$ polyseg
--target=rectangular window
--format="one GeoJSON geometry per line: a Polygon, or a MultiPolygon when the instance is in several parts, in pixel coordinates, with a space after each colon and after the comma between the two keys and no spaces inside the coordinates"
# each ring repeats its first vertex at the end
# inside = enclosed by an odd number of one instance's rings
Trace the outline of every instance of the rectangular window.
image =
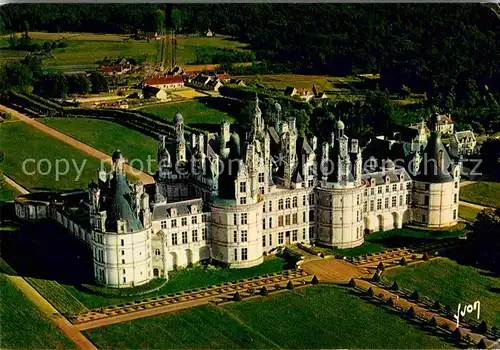
{"type": "Polygon", "coordinates": [[[238,259],[238,250],[236,249],[234,249],[234,261],[237,261],[238,259]]]}
{"type": "Polygon", "coordinates": [[[269,246],[272,246],[273,242],[272,244],[272,234],[269,234],[269,246]]]}
{"type": "Polygon", "coordinates": [[[382,194],[382,187],[380,186],[378,186],[378,194],[382,194]]]}
{"type": "Polygon", "coordinates": [[[171,222],[171,226],[172,228],[176,228],[177,227],[177,223],[176,219],[172,219],[171,222]]]}
{"type": "Polygon", "coordinates": [[[408,182],[406,187],[407,189],[411,189],[412,183],[410,182],[408,182]]]}
{"type": "Polygon", "coordinates": [[[204,240],[208,239],[207,238],[207,236],[206,232],[207,232],[206,228],[202,228],[202,235],[201,239],[204,240]]]}
{"type": "Polygon", "coordinates": [[[240,200],[240,204],[246,204],[246,197],[241,197],[240,200]]]}
{"type": "Polygon", "coordinates": [[[309,228],[309,239],[312,240],[314,239],[314,228],[315,227],[311,226],[309,228]]]}
{"type": "Polygon", "coordinates": [[[297,230],[293,230],[292,233],[292,241],[294,242],[298,240],[298,232],[297,230]]]}
{"type": "Polygon", "coordinates": [[[264,234],[262,237],[262,242],[264,248],[266,245],[266,237],[264,234]]]}
{"type": "Polygon", "coordinates": [[[368,203],[366,200],[364,203],[364,207],[363,208],[364,212],[366,212],[368,208],[368,203]]]}
{"type": "Polygon", "coordinates": [[[238,214],[233,214],[233,221],[234,225],[238,225],[238,214]]]}
{"type": "Polygon", "coordinates": [[[400,195],[399,200],[399,205],[402,206],[403,204],[403,197],[404,196],[400,195]]]}
{"type": "Polygon", "coordinates": [[[360,203],[360,196],[358,193],[357,198],[357,205],[361,204],[360,203]]]}
{"type": "Polygon", "coordinates": [[[272,212],[272,201],[269,201],[269,206],[268,204],[269,212],[272,212]]]}
{"type": "Polygon", "coordinates": [[[315,218],[315,214],[314,210],[310,210],[309,213],[309,222],[314,222],[315,218]]]}
{"type": "Polygon", "coordinates": [[[377,210],[383,209],[382,208],[382,199],[378,198],[380,199],[377,199],[377,210]]]}
{"type": "Polygon", "coordinates": [[[374,200],[371,200],[370,203],[370,211],[374,211],[374,200]]]}
{"type": "Polygon", "coordinates": [[[400,190],[403,190],[403,183],[401,183],[400,186],[400,190]]]}
{"type": "Polygon", "coordinates": [[[247,242],[248,240],[248,235],[246,230],[243,230],[241,234],[241,242],[247,242]]]}
{"type": "Polygon", "coordinates": [[[407,194],[406,197],[406,203],[404,204],[408,205],[410,202],[410,194],[407,194]]]}
{"type": "Polygon", "coordinates": [[[310,193],[312,194],[309,194],[309,205],[314,205],[314,193],[310,193]]]}
{"type": "Polygon", "coordinates": [[[302,235],[302,240],[306,240],[306,228],[303,228],[302,235]]]}
{"type": "Polygon", "coordinates": [[[392,198],[392,207],[396,207],[397,203],[397,198],[398,197],[394,196],[392,198]]]}
{"type": "Polygon", "coordinates": [[[234,231],[233,236],[233,242],[236,243],[238,242],[237,237],[238,239],[238,235],[237,231],[234,231]]]}
{"type": "Polygon", "coordinates": [[[168,221],[164,220],[162,221],[161,222],[161,229],[166,229],[167,227],[167,222],[168,221]]]}
{"type": "Polygon", "coordinates": [[[454,203],[457,203],[457,197],[458,199],[456,192],[454,195],[454,203]]]}
{"type": "Polygon", "coordinates": [[[240,193],[246,193],[246,182],[240,182],[240,193]]]}
{"type": "Polygon", "coordinates": [[[123,249],[121,252],[122,257],[124,254],[125,256],[125,253],[123,249]]]}
{"type": "Polygon", "coordinates": [[[453,185],[455,185],[455,189],[459,188],[458,187],[458,182],[454,182],[456,183],[453,185]]]}
{"type": "Polygon", "coordinates": [[[278,227],[282,227],[283,225],[283,215],[279,215],[278,218],[278,227]]]}
{"type": "Polygon", "coordinates": [[[279,232],[278,235],[278,244],[283,244],[284,239],[284,235],[283,232],[279,232]]]}
{"type": "Polygon", "coordinates": [[[303,215],[302,222],[306,222],[306,213],[304,210],[303,215]]]}
{"type": "Polygon", "coordinates": [[[370,193],[372,195],[374,195],[374,188],[371,188],[370,193]]]}
{"type": "Polygon", "coordinates": [[[386,193],[390,192],[389,191],[389,185],[386,185],[385,190],[386,193]]]}
{"type": "Polygon", "coordinates": [[[385,207],[386,209],[389,208],[389,198],[387,198],[389,197],[385,198],[385,207]]]}
{"type": "Polygon", "coordinates": [[[125,264],[125,259],[122,259],[122,264],[125,264]]]}
{"type": "Polygon", "coordinates": [[[455,208],[453,211],[453,219],[454,221],[457,217],[457,211],[455,208]]]}
{"type": "Polygon", "coordinates": [[[264,183],[264,173],[259,173],[258,178],[259,183],[264,183]]]}
{"type": "Polygon", "coordinates": [[[429,196],[425,196],[424,199],[424,205],[429,205],[429,196]]]}
{"type": "Polygon", "coordinates": [[[266,219],[263,219],[263,228],[265,231],[266,227],[266,219]]]}
{"type": "MultiPolygon", "coordinates": [[[[121,246],[124,246],[124,241],[125,240],[121,239],[121,246]]],[[[456,195],[455,194],[455,196],[456,196],[456,195]]]]}
{"type": "Polygon", "coordinates": [[[292,224],[297,224],[298,222],[298,214],[296,213],[295,212],[292,216],[292,224]]]}
{"type": "Polygon", "coordinates": [[[241,259],[242,261],[246,261],[248,258],[248,249],[246,248],[242,248],[241,253],[241,259]]]}
{"type": "Polygon", "coordinates": [[[184,244],[188,243],[188,235],[187,231],[183,231],[185,232],[182,232],[182,244],[184,244]]]}
{"type": "Polygon", "coordinates": [[[308,182],[308,187],[313,187],[314,185],[314,180],[313,179],[309,179],[308,182]]]}
{"type": "Polygon", "coordinates": [[[124,275],[123,279],[123,283],[126,283],[126,277],[124,275]]]}
{"type": "Polygon", "coordinates": [[[393,184],[392,189],[392,191],[397,191],[397,184],[393,184]]]}
{"type": "Polygon", "coordinates": [[[272,228],[272,217],[270,217],[269,220],[269,228],[272,228]]]}
{"type": "Polygon", "coordinates": [[[241,223],[242,225],[246,225],[247,223],[247,213],[242,213],[241,216],[241,223]]]}
{"type": "Polygon", "coordinates": [[[183,226],[187,226],[187,218],[182,218],[181,221],[181,225],[183,226]]]}
{"type": "Polygon", "coordinates": [[[192,224],[197,224],[197,216],[193,216],[192,219],[192,224]]]}
{"type": "Polygon", "coordinates": [[[177,235],[177,233],[173,233],[172,236],[172,245],[174,245],[174,246],[178,244],[177,235]]]}
{"type": "Polygon", "coordinates": [[[192,240],[193,242],[197,242],[198,240],[198,234],[197,230],[193,230],[192,233],[192,240]]]}
{"type": "Polygon", "coordinates": [[[303,204],[301,205],[305,206],[306,204],[306,197],[304,194],[303,199],[303,204]]]}
{"type": "Polygon", "coordinates": [[[425,184],[425,190],[428,191],[429,191],[430,187],[430,185],[429,184],[425,184]]]}
{"type": "Polygon", "coordinates": [[[207,220],[207,216],[208,215],[204,214],[202,216],[202,222],[206,222],[207,220]]]}

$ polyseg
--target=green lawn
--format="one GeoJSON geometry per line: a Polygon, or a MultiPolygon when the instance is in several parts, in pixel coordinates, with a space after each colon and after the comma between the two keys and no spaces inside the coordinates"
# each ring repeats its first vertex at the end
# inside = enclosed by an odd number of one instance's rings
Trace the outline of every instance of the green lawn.
{"type": "Polygon", "coordinates": [[[157,168],[156,154],[157,152],[157,144],[156,140],[139,132],[116,123],[109,121],[95,119],[77,118],[41,118],[40,121],[49,126],[110,155],[117,149],[120,149],[126,158],[131,162],[135,159],[137,159],[131,164],[139,168],[142,163],[144,171],[148,171],[147,165],[148,155],[153,161],[151,164],[151,173],[155,172],[157,168]]]}
{"type": "Polygon", "coordinates": [[[475,220],[478,213],[482,211],[481,210],[467,206],[459,205],[459,210],[458,214],[460,218],[462,218],[466,220],[473,221],[475,220]]]}
{"type": "Polygon", "coordinates": [[[500,207],[500,182],[490,182],[482,181],[477,183],[471,184],[460,188],[460,198],[461,200],[486,206],[496,207],[500,207]]]}
{"type": "Polygon", "coordinates": [[[134,300],[187,290],[191,289],[219,284],[224,282],[233,281],[258,276],[264,274],[278,272],[284,269],[286,262],[280,258],[270,257],[262,264],[253,268],[241,269],[232,269],[222,268],[204,269],[200,267],[192,268],[170,273],[170,278],[166,285],[156,292],[134,297],[110,297],[87,293],[74,286],[70,285],[65,286],[75,298],[89,308],[97,308],[110,305],[115,305],[134,300]]]}
{"type": "Polygon", "coordinates": [[[443,258],[436,260],[432,260],[426,263],[403,267],[399,267],[388,270],[384,273],[385,277],[392,281],[397,280],[400,287],[418,291],[422,295],[438,301],[443,305],[448,305],[455,311],[459,303],[463,305],[480,301],[481,305],[480,313],[480,318],[486,320],[488,326],[492,326],[494,322],[498,328],[500,324],[500,278],[490,277],[487,272],[469,266],[461,265],[450,259],[443,258]]]}
{"type": "Polygon", "coordinates": [[[420,244],[433,240],[457,237],[463,235],[463,230],[443,231],[419,230],[407,228],[378,232],[371,234],[365,235],[365,241],[361,246],[350,249],[343,249],[320,247],[314,247],[314,249],[325,254],[332,254],[350,257],[354,257],[379,252],[390,248],[420,244]]]}
{"type": "MultiPolygon", "coordinates": [[[[17,197],[20,193],[19,193],[13,188],[6,184],[7,183],[0,183],[0,202],[4,201],[8,201],[12,200],[17,197]]],[[[1,178],[0,181],[1,182],[1,178]]]]}
{"type": "MultiPolygon", "coordinates": [[[[105,58],[132,57],[140,57],[146,54],[149,61],[156,62],[158,49],[160,42],[153,40],[149,42],[132,40],[124,42],[125,35],[105,35],[78,33],[34,33],[29,33],[36,43],[46,40],[54,40],[66,38],[67,47],[55,49],[52,52],[54,59],[47,59],[44,65],[48,67],[64,67],[68,70],[88,69],[92,67],[97,68],[96,62],[105,58]]],[[[189,64],[195,60],[197,46],[207,46],[242,50],[246,45],[224,36],[208,37],[191,37],[177,36],[177,42],[176,63],[182,65],[189,64]]],[[[13,58],[21,58],[26,55],[26,51],[8,51],[8,36],[2,36],[0,40],[0,63],[13,58]]]]}
{"type": "Polygon", "coordinates": [[[96,178],[96,172],[100,165],[100,161],[48,135],[25,123],[4,123],[0,128],[0,148],[4,153],[3,172],[29,190],[46,189],[79,189],[87,187],[92,178],[96,178]],[[56,175],[56,162],[60,159],[67,159],[69,166],[67,174],[63,175],[65,168],[64,164],[60,163],[60,174],[58,179],[56,175]],[[26,172],[23,171],[23,162],[29,159],[36,160],[27,162],[25,168],[26,172]],[[83,165],[83,170],[79,176],[74,164],[81,170],[83,165]],[[41,172],[37,171],[36,164],[40,164],[41,172]]]}
{"type": "Polygon", "coordinates": [[[184,102],[169,103],[147,107],[140,109],[142,111],[154,114],[163,118],[169,121],[171,121],[178,110],[184,118],[184,124],[204,129],[203,125],[212,124],[210,125],[219,124],[224,120],[234,121],[233,117],[226,113],[219,110],[208,107],[202,100],[192,100],[184,102]]]}
{"type": "Polygon", "coordinates": [[[409,324],[405,320],[381,307],[366,302],[338,286],[317,286],[271,296],[264,299],[257,299],[230,304],[223,307],[205,306],[159,316],[151,317],[95,329],[83,332],[100,348],[166,348],[170,349],[183,348],[450,348],[451,346],[435,336],[430,335],[409,324]]]}
{"type": "Polygon", "coordinates": [[[0,347],[4,349],[12,348],[27,349],[36,349],[75,348],[75,345],[62,334],[59,329],[38,310],[36,306],[29,301],[8,279],[4,274],[0,274],[0,322],[1,326],[0,339],[0,347]]]}
{"type": "Polygon", "coordinates": [[[335,88],[335,83],[339,83],[342,78],[330,76],[304,75],[297,74],[274,74],[270,75],[239,76],[245,81],[250,82],[259,83],[265,86],[273,88],[284,89],[288,86],[293,86],[297,88],[305,88],[312,89],[312,85],[315,84],[318,89],[323,90],[331,90],[335,88]]]}

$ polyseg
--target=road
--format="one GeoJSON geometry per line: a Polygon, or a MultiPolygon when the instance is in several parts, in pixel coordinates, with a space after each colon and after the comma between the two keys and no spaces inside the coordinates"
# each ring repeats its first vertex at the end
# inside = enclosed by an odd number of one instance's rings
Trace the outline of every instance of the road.
{"type": "MultiPolygon", "coordinates": [[[[0,105],[0,109],[11,114],[14,117],[36,128],[41,131],[46,133],[92,156],[109,164],[113,163],[112,162],[111,156],[108,155],[86,144],[75,139],[29,117],[17,111],[2,105],[0,105]]],[[[154,180],[152,176],[144,172],[134,168],[127,164],[126,163],[124,168],[127,173],[136,177],[145,184],[153,184],[154,180]]]]}

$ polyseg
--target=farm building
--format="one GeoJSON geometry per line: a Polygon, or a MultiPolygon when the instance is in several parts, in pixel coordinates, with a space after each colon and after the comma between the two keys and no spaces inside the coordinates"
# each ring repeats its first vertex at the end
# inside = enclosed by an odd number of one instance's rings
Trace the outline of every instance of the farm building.
{"type": "Polygon", "coordinates": [[[181,75],[177,75],[175,76],[161,76],[148,78],[144,79],[143,83],[143,87],[145,86],[149,86],[165,90],[180,88],[184,87],[184,81],[181,75]]]}

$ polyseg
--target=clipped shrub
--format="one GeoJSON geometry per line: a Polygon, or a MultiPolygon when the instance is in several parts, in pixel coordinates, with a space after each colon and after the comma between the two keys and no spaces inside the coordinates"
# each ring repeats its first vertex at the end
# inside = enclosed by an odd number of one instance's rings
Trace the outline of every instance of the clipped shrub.
{"type": "Polygon", "coordinates": [[[398,281],[394,281],[394,282],[391,287],[391,289],[397,291],[399,290],[399,286],[397,282],[398,281]]]}
{"type": "Polygon", "coordinates": [[[427,261],[429,260],[429,257],[427,253],[428,252],[424,252],[423,257],[422,255],[422,260],[427,261]]]}
{"type": "Polygon", "coordinates": [[[369,287],[369,288],[366,293],[366,295],[371,296],[369,297],[373,297],[375,295],[374,291],[372,287],[369,287]]]}
{"type": "Polygon", "coordinates": [[[268,291],[266,287],[267,286],[263,286],[260,290],[259,294],[262,296],[266,296],[268,295],[268,291]]]}
{"type": "Polygon", "coordinates": [[[391,297],[386,301],[386,305],[387,305],[391,307],[395,306],[394,305],[394,301],[392,297],[391,297]]]}
{"type": "Polygon", "coordinates": [[[348,284],[349,286],[355,288],[356,286],[356,280],[355,282],[354,278],[351,278],[348,284]]]}
{"type": "Polygon", "coordinates": [[[294,289],[294,284],[290,281],[289,280],[286,286],[287,287],[285,288],[289,290],[294,289]]]}
{"type": "Polygon", "coordinates": [[[436,327],[438,326],[436,318],[434,316],[430,319],[429,324],[432,327],[436,327]]]}
{"type": "Polygon", "coordinates": [[[486,321],[484,320],[483,319],[479,325],[478,324],[477,330],[478,332],[483,334],[487,332],[488,331],[488,327],[486,321]]]}
{"type": "Polygon", "coordinates": [[[275,290],[277,290],[281,289],[281,286],[279,284],[275,284],[274,286],[275,290]]]}
{"type": "Polygon", "coordinates": [[[412,306],[407,310],[406,314],[408,317],[413,318],[416,316],[416,312],[413,306],[412,306]]]}
{"type": "Polygon", "coordinates": [[[405,257],[402,257],[399,263],[401,266],[405,266],[407,265],[407,261],[406,261],[405,257]]]}
{"type": "Polygon", "coordinates": [[[436,310],[440,310],[441,309],[441,305],[439,301],[435,301],[433,305],[432,304],[432,309],[436,310]]]}
{"type": "Polygon", "coordinates": [[[458,326],[452,333],[452,335],[451,335],[453,339],[460,341],[462,339],[463,335],[461,330],[458,326]]]}
{"type": "Polygon", "coordinates": [[[315,285],[319,284],[319,281],[316,275],[314,275],[311,281],[311,284],[315,285]]]}
{"type": "Polygon", "coordinates": [[[487,345],[483,337],[478,343],[477,346],[478,349],[487,349],[487,345]]]}
{"type": "Polygon", "coordinates": [[[416,289],[412,294],[410,298],[414,300],[418,301],[420,297],[418,292],[416,289]]]}
{"type": "Polygon", "coordinates": [[[383,271],[385,270],[385,266],[383,262],[382,261],[380,262],[379,263],[377,267],[377,270],[383,271]]]}
{"type": "Polygon", "coordinates": [[[233,301],[237,301],[237,302],[242,300],[242,298],[238,291],[236,292],[235,292],[232,299],[233,301]]]}
{"type": "Polygon", "coordinates": [[[380,276],[377,272],[372,276],[371,281],[375,282],[379,282],[380,280],[380,276]]]}

